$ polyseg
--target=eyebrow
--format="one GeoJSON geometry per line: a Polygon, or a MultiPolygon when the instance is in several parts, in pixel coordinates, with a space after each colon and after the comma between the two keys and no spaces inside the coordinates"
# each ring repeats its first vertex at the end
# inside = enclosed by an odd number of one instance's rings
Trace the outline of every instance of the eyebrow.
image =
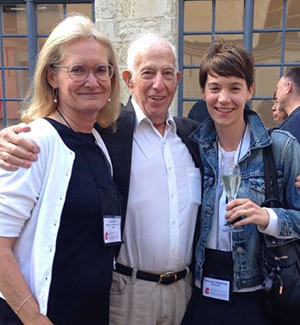
{"type": "MultiPolygon", "coordinates": [[[[140,71],[149,70],[158,70],[156,65],[152,64],[154,65],[147,65],[142,67],[140,71]]],[[[167,70],[171,70],[175,71],[175,67],[174,67],[170,65],[170,66],[163,67],[162,70],[162,71],[167,70]]]]}
{"type": "MultiPolygon", "coordinates": [[[[242,86],[244,85],[240,82],[234,82],[229,84],[231,86],[242,86]]],[[[221,84],[218,82],[209,82],[208,85],[210,86],[212,85],[215,86],[213,85],[218,86],[221,84]]]]}

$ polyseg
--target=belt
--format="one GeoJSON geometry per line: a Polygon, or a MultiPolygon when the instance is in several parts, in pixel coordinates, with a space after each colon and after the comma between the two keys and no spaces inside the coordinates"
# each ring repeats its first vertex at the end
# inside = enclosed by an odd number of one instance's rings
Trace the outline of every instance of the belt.
{"type": "MultiPolygon", "coordinates": [[[[168,272],[161,274],[148,273],[148,272],[138,270],[136,274],[136,278],[148,281],[157,282],[164,285],[168,285],[173,283],[184,278],[187,274],[187,269],[177,272],[168,272]]],[[[133,268],[128,267],[119,263],[117,263],[116,262],[114,271],[121,274],[129,276],[132,276],[133,270],[133,268]]]]}

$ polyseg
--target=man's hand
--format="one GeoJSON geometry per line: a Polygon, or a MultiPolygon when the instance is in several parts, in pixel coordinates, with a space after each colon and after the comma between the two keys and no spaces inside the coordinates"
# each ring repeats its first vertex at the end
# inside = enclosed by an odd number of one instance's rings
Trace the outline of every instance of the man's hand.
{"type": "Polygon", "coordinates": [[[38,157],[39,149],[37,145],[32,140],[24,138],[20,133],[30,131],[30,127],[25,124],[26,123],[22,123],[17,125],[11,126],[1,130],[0,135],[0,168],[12,171],[16,170],[20,167],[29,168],[32,162],[37,161],[38,157]]]}

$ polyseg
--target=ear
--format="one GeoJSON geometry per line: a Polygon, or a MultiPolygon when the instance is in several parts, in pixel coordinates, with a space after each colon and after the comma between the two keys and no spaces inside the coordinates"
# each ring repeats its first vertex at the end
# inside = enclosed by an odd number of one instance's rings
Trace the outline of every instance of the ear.
{"type": "Polygon", "coordinates": [[[292,92],[293,88],[293,83],[291,81],[287,81],[286,94],[287,92],[287,94],[292,92]]]}
{"type": "Polygon", "coordinates": [[[53,87],[51,88],[57,88],[58,86],[56,75],[51,67],[50,66],[47,70],[47,79],[48,83],[53,87]]]}
{"type": "Polygon", "coordinates": [[[133,80],[131,71],[127,70],[124,70],[122,73],[122,77],[127,86],[131,93],[133,92],[133,80]]]}
{"type": "Polygon", "coordinates": [[[176,73],[176,84],[179,85],[181,78],[181,73],[182,72],[178,71],[176,73]]]}
{"type": "Polygon", "coordinates": [[[248,90],[247,101],[251,100],[253,96],[254,92],[254,84],[252,84],[248,90]]]}

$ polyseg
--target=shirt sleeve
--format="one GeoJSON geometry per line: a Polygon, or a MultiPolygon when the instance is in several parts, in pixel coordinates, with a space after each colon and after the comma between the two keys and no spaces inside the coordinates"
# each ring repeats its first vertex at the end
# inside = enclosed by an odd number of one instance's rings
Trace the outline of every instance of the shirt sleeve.
{"type": "Polygon", "coordinates": [[[280,225],[278,219],[278,217],[276,213],[273,209],[269,208],[262,208],[266,210],[267,210],[268,213],[270,218],[269,220],[269,224],[267,226],[264,230],[259,226],[258,225],[258,230],[262,233],[268,235],[281,239],[285,239],[294,238],[294,236],[281,236],[279,235],[280,231],[280,225]]]}

